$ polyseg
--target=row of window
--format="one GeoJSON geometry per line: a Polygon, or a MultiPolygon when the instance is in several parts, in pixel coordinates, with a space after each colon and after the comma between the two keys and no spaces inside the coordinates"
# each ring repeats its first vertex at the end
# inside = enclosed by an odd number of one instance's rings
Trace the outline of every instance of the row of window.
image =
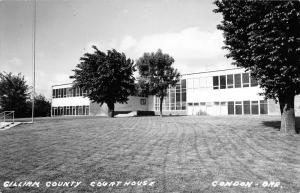
{"type": "Polygon", "coordinates": [[[213,76],[213,89],[225,89],[247,87],[254,87],[258,85],[256,80],[250,76],[250,73],[244,73],[240,74],[232,74],[216,76],[213,76]]]}
{"type": "Polygon", "coordinates": [[[188,103],[188,106],[191,106],[195,107],[199,106],[214,107],[222,107],[222,106],[226,108],[226,104],[227,106],[227,110],[229,115],[243,115],[241,114],[248,115],[253,115],[264,114],[268,114],[268,104],[267,100],[261,100],[259,101],[238,101],[218,102],[204,102],[188,103]]]}
{"type": "MultiPolygon", "coordinates": [[[[163,110],[185,110],[186,108],[186,81],[187,80],[183,79],[174,87],[170,88],[167,89],[167,94],[163,101],[163,110]]],[[[154,103],[155,110],[157,110],[158,111],[160,107],[160,99],[157,97],[155,97],[155,105],[154,103]]]]}
{"type": "Polygon", "coordinates": [[[52,107],[52,112],[51,110],[52,116],[72,115],[89,115],[89,106],[60,106],[58,107],[52,107]]]}
{"type": "Polygon", "coordinates": [[[78,87],[74,88],[67,88],[53,89],[52,92],[52,97],[55,98],[61,98],[72,97],[83,96],[87,96],[87,92],[84,90],[78,87]]]}

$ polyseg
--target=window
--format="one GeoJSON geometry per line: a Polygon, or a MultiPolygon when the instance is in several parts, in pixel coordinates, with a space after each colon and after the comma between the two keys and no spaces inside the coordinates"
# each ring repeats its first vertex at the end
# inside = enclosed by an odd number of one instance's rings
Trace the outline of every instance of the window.
{"type": "Polygon", "coordinates": [[[200,106],[205,106],[207,104],[204,102],[200,102],[200,106]]]}
{"type": "Polygon", "coordinates": [[[242,102],[240,101],[236,101],[235,104],[235,114],[238,115],[242,114],[242,102]]]}
{"type": "Polygon", "coordinates": [[[79,88],[79,94],[80,92],[79,96],[83,96],[83,93],[81,88],[79,88]]]}
{"type": "Polygon", "coordinates": [[[227,75],[227,88],[233,88],[233,74],[229,74],[231,75],[227,75]]]}
{"type": "Polygon", "coordinates": [[[199,103],[194,103],[194,106],[199,106],[199,103]]]}
{"type": "Polygon", "coordinates": [[[214,106],[219,106],[220,103],[218,102],[214,102],[214,106]]]}
{"type": "Polygon", "coordinates": [[[255,115],[259,114],[258,109],[258,101],[251,101],[251,111],[253,115],[255,115]]]}
{"type": "Polygon", "coordinates": [[[181,110],[181,103],[180,102],[176,102],[176,110],[181,110]]]}
{"type": "Polygon", "coordinates": [[[260,100],[260,114],[268,114],[268,105],[267,100],[260,100]]]}
{"type": "Polygon", "coordinates": [[[186,102],[182,102],[182,110],[186,110],[186,102]]]}
{"type": "Polygon", "coordinates": [[[140,99],[140,104],[142,105],[146,105],[146,99],[140,99]]]}
{"type": "Polygon", "coordinates": [[[259,86],[258,85],[258,84],[255,78],[253,77],[251,77],[251,87],[259,86]]]}
{"type": "Polygon", "coordinates": [[[234,102],[233,101],[229,101],[228,104],[228,114],[230,115],[234,115],[234,102]]]}
{"type": "Polygon", "coordinates": [[[84,114],[89,115],[89,106],[86,106],[85,111],[87,112],[84,114]]]}
{"type": "Polygon", "coordinates": [[[63,97],[65,98],[66,97],[66,93],[67,89],[65,87],[63,90],[63,97]]]}
{"type": "Polygon", "coordinates": [[[55,91],[55,98],[58,98],[58,89],[54,89],[55,91]]]}
{"type": "Polygon", "coordinates": [[[250,111],[250,101],[243,101],[243,105],[244,113],[245,115],[250,114],[251,114],[250,111]]]}
{"type": "Polygon", "coordinates": [[[74,98],[76,95],[76,89],[74,88],[72,88],[73,96],[74,98]]]}
{"type": "Polygon", "coordinates": [[[243,87],[249,87],[250,86],[249,73],[243,73],[242,76],[243,83],[243,87]]]}
{"type": "Polygon", "coordinates": [[[55,98],[55,89],[52,89],[52,98],[55,98]]]}
{"type": "Polygon", "coordinates": [[[226,76],[224,75],[222,76],[220,76],[220,89],[226,89],[226,76]]]}
{"type": "Polygon", "coordinates": [[[241,88],[241,74],[235,74],[234,77],[235,84],[235,88],[241,88]]]}
{"type": "Polygon", "coordinates": [[[219,89],[219,77],[217,76],[213,76],[213,89],[219,89]]]}
{"type": "Polygon", "coordinates": [[[193,103],[188,103],[188,106],[193,106],[193,103]]]}

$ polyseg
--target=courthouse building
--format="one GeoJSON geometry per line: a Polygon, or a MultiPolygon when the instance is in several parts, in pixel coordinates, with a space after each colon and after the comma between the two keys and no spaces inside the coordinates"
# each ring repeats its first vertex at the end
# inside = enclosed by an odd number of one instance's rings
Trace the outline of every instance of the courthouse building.
{"type": "MultiPolygon", "coordinates": [[[[196,115],[200,116],[205,115],[280,115],[280,111],[279,104],[276,104],[274,100],[265,100],[263,96],[259,95],[262,91],[258,86],[256,81],[252,79],[249,72],[245,72],[244,68],[236,68],[223,70],[186,74],[182,75],[180,80],[175,87],[168,88],[166,97],[163,102],[163,113],[167,115],[196,115]]],[[[54,116],[73,116],[78,115],[103,116],[107,116],[107,107],[104,103],[102,107],[97,104],[93,103],[86,97],[87,92],[78,88],[72,88],[72,84],[64,84],[52,86],[52,104],[51,115],[54,116]]],[[[136,111],[152,111],[159,112],[159,98],[155,96],[142,97],[134,96],[130,96],[127,104],[115,104],[115,111],[125,112],[136,111]]],[[[300,95],[295,97],[295,112],[296,116],[300,116],[300,95]]]]}

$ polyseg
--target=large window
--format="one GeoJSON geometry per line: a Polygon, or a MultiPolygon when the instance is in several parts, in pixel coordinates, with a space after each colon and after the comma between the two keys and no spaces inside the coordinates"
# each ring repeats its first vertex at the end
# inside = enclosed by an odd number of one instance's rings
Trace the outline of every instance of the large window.
{"type": "Polygon", "coordinates": [[[235,114],[237,115],[241,115],[242,113],[242,102],[240,101],[236,101],[235,104],[235,114]]]}
{"type": "Polygon", "coordinates": [[[243,101],[243,111],[245,115],[250,114],[251,114],[250,109],[250,101],[243,101]]]}
{"type": "Polygon", "coordinates": [[[255,115],[259,114],[259,110],[258,101],[251,101],[251,111],[253,115],[255,115]]]}
{"type": "Polygon", "coordinates": [[[230,115],[234,115],[234,102],[233,101],[229,101],[228,104],[228,114],[230,115]]]}
{"type": "Polygon", "coordinates": [[[226,89],[226,76],[224,75],[222,76],[220,76],[220,89],[226,89]]]}
{"type": "Polygon", "coordinates": [[[260,100],[260,114],[268,114],[268,105],[267,100],[260,100]]]}
{"type": "Polygon", "coordinates": [[[242,76],[243,83],[243,87],[249,87],[250,85],[249,73],[243,73],[242,76]]]}
{"type": "Polygon", "coordinates": [[[229,74],[231,75],[227,75],[227,88],[233,88],[233,74],[229,74]]]}
{"type": "Polygon", "coordinates": [[[213,76],[213,89],[219,89],[219,76],[213,76]]]}
{"type": "Polygon", "coordinates": [[[89,115],[89,106],[61,106],[59,107],[52,107],[52,116],[56,116],[71,115],[89,115]]]}
{"type": "Polygon", "coordinates": [[[235,74],[234,76],[235,88],[241,88],[241,74],[235,74]]]}
{"type": "MultiPolygon", "coordinates": [[[[187,79],[182,79],[176,86],[172,88],[170,86],[167,90],[167,94],[165,98],[164,99],[163,106],[163,110],[186,110],[186,90],[187,82],[189,87],[193,87],[195,79],[188,79],[188,83],[186,80],[187,79]]],[[[154,106],[155,110],[159,110],[160,100],[158,97],[155,97],[154,102],[155,102],[154,106]]],[[[200,80],[198,79],[197,79],[198,81],[200,80]]]]}

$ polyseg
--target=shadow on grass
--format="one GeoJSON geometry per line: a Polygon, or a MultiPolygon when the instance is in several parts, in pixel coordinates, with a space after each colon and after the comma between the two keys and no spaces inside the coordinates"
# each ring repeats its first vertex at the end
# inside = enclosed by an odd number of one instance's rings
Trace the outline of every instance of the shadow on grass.
{"type": "MultiPolygon", "coordinates": [[[[281,121],[263,121],[263,123],[265,126],[274,128],[275,130],[279,131],[281,126],[281,121]]],[[[300,117],[298,117],[294,118],[296,119],[296,131],[299,135],[300,131],[300,117]]]]}

